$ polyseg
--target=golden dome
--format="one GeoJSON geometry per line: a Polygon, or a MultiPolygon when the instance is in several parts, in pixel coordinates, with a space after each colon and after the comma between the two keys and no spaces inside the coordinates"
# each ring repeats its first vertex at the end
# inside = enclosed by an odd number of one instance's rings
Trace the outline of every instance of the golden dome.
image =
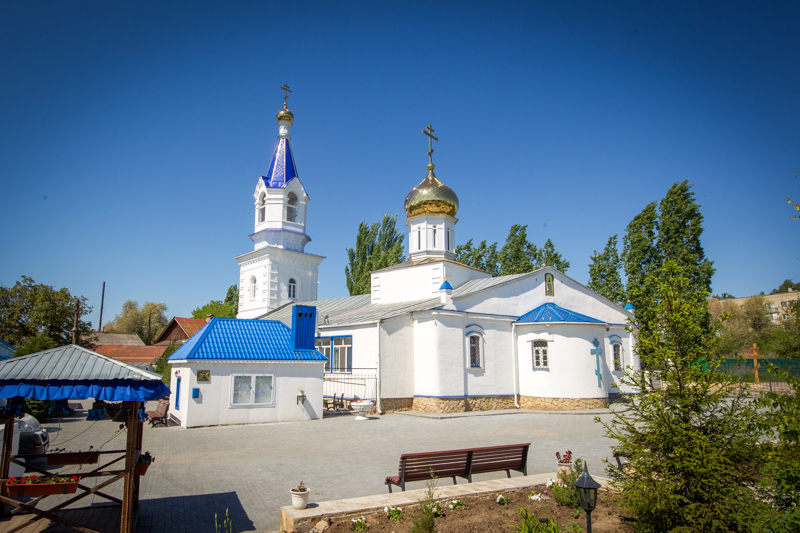
{"type": "Polygon", "coordinates": [[[455,192],[450,188],[437,179],[433,171],[435,165],[428,163],[428,173],[425,179],[408,194],[405,201],[405,210],[408,217],[424,214],[445,214],[451,216],[455,216],[459,206],[458,198],[455,192]]]}
{"type": "Polygon", "coordinates": [[[278,112],[276,117],[278,122],[282,120],[288,121],[292,123],[294,119],[294,115],[288,110],[286,102],[284,103],[284,107],[278,112]]]}

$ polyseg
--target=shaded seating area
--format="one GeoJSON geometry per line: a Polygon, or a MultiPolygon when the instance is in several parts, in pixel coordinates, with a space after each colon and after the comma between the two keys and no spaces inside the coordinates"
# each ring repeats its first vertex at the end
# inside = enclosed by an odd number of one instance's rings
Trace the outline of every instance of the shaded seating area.
{"type": "Polygon", "coordinates": [[[119,506],[119,525],[121,533],[130,533],[134,530],[139,510],[139,476],[142,470],[136,468],[141,454],[143,423],[146,418],[144,402],[165,397],[170,393],[159,375],[125,364],[82,347],[69,345],[0,362],[0,398],[7,398],[7,404],[0,416],[0,422],[5,423],[0,470],[2,489],[0,496],[1,520],[10,514],[28,513],[29,520],[8,530],[8,533],[28,528],[32,523],[44,519],[87,533],[99,533],[64,516],[68,507],[89,496],[98,496],[119,506]],[[54,479],[51,473],[22,462],[11,454],[16,416],[20,415],[25,398],[58,401],[93,398],[100,402],[120,402],[125,415],[126,446],[124,450],[109,450],[86,452],[65,452],[46,455],[48,464],[81,465],[80,471],[59,473],[54,479]],[[11,463],[21,464],[30,471],[43,474],[45,481],[41,483],[10,482],[8,475],[11,463]],[[75,495],[50,508],[44,508],[43,501],[49,495],[71,493],[75,495]],[[117,481],[123,481],[122,499],[107,494],[104,489],[117,481]],[[99,478],[90,486],[86,479],[99,478]],[[88,470],[84,467],[94,464],[99,466],[88,470]]]}

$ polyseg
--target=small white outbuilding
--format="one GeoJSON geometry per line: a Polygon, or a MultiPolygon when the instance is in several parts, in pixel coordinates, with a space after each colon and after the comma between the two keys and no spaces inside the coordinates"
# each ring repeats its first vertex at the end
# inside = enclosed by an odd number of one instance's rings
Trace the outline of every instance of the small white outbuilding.
{"type": "Polygon", "coordinates": [[[292,310],[292,329],[278,321],[218,318],[214,318],[169,357],[172,372],[170,404],[170,417],[184,427],[192,427],[321,419],[323,408],[323,371],[326,358],[314,348],[315,307],[295,306],[292,310]]]}

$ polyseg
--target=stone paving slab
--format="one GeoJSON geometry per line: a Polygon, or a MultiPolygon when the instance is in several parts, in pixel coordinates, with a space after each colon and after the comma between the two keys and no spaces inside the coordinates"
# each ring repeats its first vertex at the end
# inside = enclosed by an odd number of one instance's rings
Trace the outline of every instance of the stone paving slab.
{"type": "MultiPolygon", "coordinates": [[[[576,416],[563,412],[515,412],[493,417],[490,412],[442,419],[394,414],[373,417],[363,422],[347,415],[312,421],[185,429],[178,427],[145,428],[142,447],[157,458],[141,481],[141,510],[137,532],[161,531],[188,532],[213,531],[215,513],[222,518],[228,508],[235,531],[276,532],[280,527],[280,508],[290,503],[289,489],[303,480],[312,490],[311,502],[348,499],[388,493],[383,481],[387,475],[395,475],[400,455],[405,453],[531,442],[527,469],[530,475],[551,473],[555,468],[555,451],[572,450],[575,456],[587,459],[592,477],[603,476],[605,459],[611,460],[611,441],[605,437],[603,427],[593,422],[594,416],[576,416]]],[[[42,424],[50,431],[51,447],[74,451],[124,449],[126,432],[117,421],[85,421],[85,409],[80,415],[42,424]]],[[[505,478],[505,472],[476,475],[475,482],[505,478]]],[[[82,506],[97,505],[107,501],[93,495],[80,502],[82,506]]],[[[122,482],[107,487],[108,494],[121,497],[122,482]]],[[[45,499],[49,507],[60,501],[55,496],[45,499]]],[[[426,487],[423,481],[409,486],[412,490],[426,487]]],[[[0,519],[0,532],[9,528],[6,522],[0,519]]],[[[611,412],[595,415],[610,421],[611,412]]],[[[39,458],[37,465],[47,468],[39,458]]]]}

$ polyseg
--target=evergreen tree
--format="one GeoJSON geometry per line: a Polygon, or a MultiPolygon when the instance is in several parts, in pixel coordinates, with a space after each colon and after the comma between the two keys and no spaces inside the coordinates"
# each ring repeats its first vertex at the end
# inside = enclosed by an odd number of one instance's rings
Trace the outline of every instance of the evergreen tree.
{"type": "Polygon", "coordinates": [[[645,283],[647,276],[653,274],[660,264],[659,255],[655,244],[658,227],[658,219],[656,203],[652,202],[645,207],[628,225],[623,241],[623,246],[622,260],[627,278],[626,289],[626,294],[636,310],[637,322],[641,322],[640,317],[646,315],[651,299],[645,283]]]}
{"type": "Polygon", "coordinates": [[[356,241],[356,246],[347,250],[349,265],[345,267],[346,282],[350,295],[368,294],[371,289],[371,283],[370,272],[400,263],[404,260],[404,236],[398,232],[396,225],[397,217],[391,216],[387,213],[380,222],[369,225],[363,220],[359,225],[356,241]]]}
{"type": "Polygon", "coordinates": [[[556,251],[551,239],[548,238],[541,251],[541,261],[542,265],[553,267],[561,272],[566,273],[570,266],[570,263],[562,258],[561,254],[556,251]]]}
{"type": "Polygon", "coordinates": [[[510,229],[507,239],[498,256],[500,275],[520,274],[530,272],[534,270],[540,266],[542,262],[542,256],[536,245],[528,241],[527,236],[526,225],[522,225],[514,224],[510,229]]]}
{"type": "Polygon", "coordinates": [[[589,266],[589,279],[588,288],[616,303],[621,306],[625,303],[626,297],[621,278],[620,271],[622,264],[617,249],[617,235],[610,237],[602,253],[598,254],[596,250],[592,254],[592,262],[589,266]]]}

